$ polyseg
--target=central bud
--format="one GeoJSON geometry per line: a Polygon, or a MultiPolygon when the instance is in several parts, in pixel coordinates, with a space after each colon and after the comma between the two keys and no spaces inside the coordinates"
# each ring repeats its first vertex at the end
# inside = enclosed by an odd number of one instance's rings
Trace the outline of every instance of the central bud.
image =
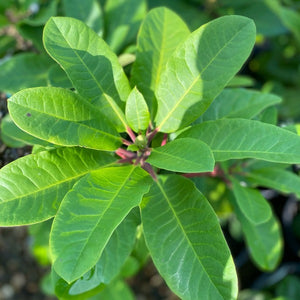
{"type": "Polygon", "coordinates": [[[141,150],[145,150],[143,149],[147,148],[147,142],[148,144],[147,138],[143,135],[138,135],[136,138],[134,144],[141,150]]]}

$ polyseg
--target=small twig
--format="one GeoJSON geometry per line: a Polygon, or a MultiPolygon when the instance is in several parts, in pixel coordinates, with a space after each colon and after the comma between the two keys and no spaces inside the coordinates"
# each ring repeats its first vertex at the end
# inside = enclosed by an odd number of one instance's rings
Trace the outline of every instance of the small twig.
{"type": "Polygon", "coordinates": [[[133,144],[133,143],[125,139],[122,139],[122,143],[127,146],[129,146],[133,144]]]}
{"type": "Polygon", "coordinates": [[[137,157],[137,154],[133,152],[126,150],[122,148],[118,148],[115,152],[117,155],[124,159],[128,158],[133,159],[137,157]]]}
{"type": "Polygon", "coordinates": [[[155,136],[158,132],[159,131],[157,127],[156,129],[155,129],[150,133],[146,136],[148,143],[148,147],[155,136]]]}
{"type": "Polygon", "coordinates": [[[166,144],[168,140],[168,135],[166,132],[163,137],[163,139],[161,143],[161,146],[167,145],[166,144]]]}
{"type": "Polygon", "coordinates": [[[145,162],[142,165],[141,163],[141,167],[150,174],[151,177],[156,181],[157,181],[157,178],[156,174],[152,168],[152,167],[149,163],[145,162]]]}
{"type": "Polygon", "coordinates": [[[130,127],[126,127],[128,128],[126,130],[133,143],[135,142],[136,136],[133,131],[132,131],[130,127]]]}

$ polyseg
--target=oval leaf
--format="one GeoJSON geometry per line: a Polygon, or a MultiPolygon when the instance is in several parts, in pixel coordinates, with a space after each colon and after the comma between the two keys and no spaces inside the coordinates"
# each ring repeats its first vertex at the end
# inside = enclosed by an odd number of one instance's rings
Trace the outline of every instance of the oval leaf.
{"type": "Polygon", "coordinates": [[[223,161],[232,159],[255,158],[273,162],[286,163],[300,163],[300,137],[293,133],[279,127],[253,120],[239,119],[220,119],[222,120],[209,121],[196,125],[180,134],[178,138],[182,138],[189,137],[199,139],[206,143],[212,150],[216,161],[223,161]]]}
{"type": "Polygon", "coordinates": [[[144,98],[142,94],[135,88],[134,88],[130,94],[127,100],[126,105],[126,118],[130,127],[136,132],[139,132],[140,130],[144,130],[148,127],[150,120],[150,116],[148,108],[144,98]]]}
{"type": "Polygon", "coordinates": [[[263,223],[257,224],[250,222],[243,212],[240,209],[236,201],[235,197],[230,197],[231,203],[233,204],[236,215],[242,226],[242,230],[245,236],[246,242],[250,252],[250,254],[256,264],[263,270],[267,271],[271,271],[275,269],[279,262],[282,255],[283,247],[283,243],[281,229],[280,224],[273,214],[271,216],[267,221],[263,223]]]}
{"type": "Polygon", "coordinates": [[[39,55],[31,53],[26,53],[24,54],[19,54],[14,56],[7,61],[1,64],[0,80],[0,90],[13,94],[25,88],[41,86],[47,86],[47,73],[49,69],[54,62],[45,55],[39,55]]]}
{"type": "Polygon", "coordinates": [[[53,59],[59,63],[68,75],[73,85],[81,96],[97,106],[101,109],[102,113],[106,116],[115,124],[119,131],[125,131],[126,123],[124,114],[120,115],[119,111],[116,112],[115,107],[111,105],[110,100],[105,96],[107,95],[114,100],[119,108],[124,109],[125,102],[130,92],[130,86],[116,55],[112,52],[106,43],[91,29],[81,21],[72,18],[62,17],[50,18],[44,29],[44,44],[47,51],[53,59]]]}
{"type": "Polygon", "coordinates": [[[270,219],[272,215],[272,211],[270,206],[264,198],[259,191],[249,188],[241,186],[240,183],[232,178],[231,180],[233,184],[233,192],[235,196],[236,202],[242,212],[249,222],[256,224],[260,224],[266,222],[270,219]]]}
{"type": "Polygon", "coordinates": [[[222,90],[230,80],[239,70],[249,55],[255,42],[255,26],[252,20],[241,16],[224,16],[208,23],[202,26],[190,35],[171,57],[167,64],[166,68],[161,77],[157,89],[156,94],[158,102],[158,109],[156,117],[156,123],[158,128],[164,132],[173,132],[189,124],[202,114],[208,107],[213,100],[222,90]]]}
{"type": "Polygon", "coordinates": [[[91,171],[99,168],[104,165],[111,163],[115,159],[110,155],[104,152],[78,148],[61,148],[49,151],[45,151],[35,154],[26,156],[11,163],[2,168],[0,172],[0,226],[11,226],[31,224],[43,221],[54,216],[63,197],[79,178],[85,175],[91,171]],[[22,183],[21,187],[19,183],[22,183]]]}
{"type": "Polygon", "coordinates": [[[195,139],[187,138],[175,140],[161,147],[155,148],[152,149],[151,154],[147,160],[148,162],[156,167],[172,171],[179,172],[208,172],[213,171],[214,167],[214,158],[212,153],[210,149],[206,144],[201,141],[195,139]]]}
{"type": "Polygon", "coordinates": [[[262,111],[266,108],[273,105],[277,104],[281,102],[281,98],[275,95],[251,90],[244,89],[240,88],[241,89],[226,89],[219,94],[219,95],[212,103],[205,113],[200,117],[201,121],[215,120],[223,118],[240,118],[251,119],[262,111]]]}
{"type": "Polygon", "coordinates": [[[71,146],[81,146],[93,149],[114,151],[121,144],[121,140],[117,132],[105,117],[89,103],[73,92],[61,88],[47,87],[37,88],[24,90],[16,94],[9,99],[8,107],[12,118],[17,125],[25,131],[39,138],[58,145],[71,146]]]}
{"type": "Polygon", "coordinates": [[[151,177],[143,170],[135,166],[124,166],[107,168],[94,172],[80,180],[66,196],[63,201],[59,211],[55,218],[50,237],[50,247],[52,255],[54,268],[59,275],[69,283],[79,278],[96,264],[111,236],[117,227],[122,221],[133,207],[138,206],[144,193],[148,192],[151,182],[151,177]]]}
{"type": "Polygon", "coordinates": [[[161,177],[159,181],[151,187],[149,193],[145,196],[141,206],[143,226],[146,242],[155,265],[169,286],[181,299],[190,300],[217,299],[237,299],[237,279],[234,264],[229,250],[222,233],[217,217],[205,198],[195,187],[191,181],[177,175],[161,177]]]}
{"type": "Polygon", "coordinates": [[[151,115],[156,111],[156,107],[157,105],[154,93],[157,87],[161,74],[164,69],[169,58],[180,44],[186,39],[190,32],[187,26],[177,14],[170,10],[164,7],[160,7],[152,10],[148,13],[140,28],[137,40],[137,49],[136,60],[133,66],[131,79],[134,85],[142,92],[149,107],[151,115]]]}

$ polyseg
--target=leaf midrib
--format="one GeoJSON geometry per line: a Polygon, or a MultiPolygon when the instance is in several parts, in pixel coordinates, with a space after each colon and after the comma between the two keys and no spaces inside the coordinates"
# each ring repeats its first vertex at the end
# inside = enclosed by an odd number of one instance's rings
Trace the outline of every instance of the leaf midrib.
{"type": "MultiPolygon", "coordinates": [[[[73,52],[78,59],[82,64],[88,72],[96,84],[99,89],[102,93],[102,94],[106,94],[101,85],[97,80],[93,73],[91,72],[89,68],[84,61],[78,54],[76,50],[76,49],[73,48],[69,42],[65,37],[63,33],[53,19],[54,24],[55,23],[57,30],[58,30],[65,41],[66,43],[73,52]]],[[[112,106],[111,105],[109,101],[106,102],[108,103],[110,108],[112,109],[123,124],[124,124],[124,120],[120,118],[119,114],[115,111],[114,107],[112,106]]],[[[105,96],[104,98],[107,100],[107,99],[105,96]]]]}
{"type": "Polygon", "coordinates": [[[31,195],[37,194],[41,192],[45,191],[54,187],[75,179],[83,176],[95,170],[108,167],[110,165],[115,164],[113,163],[109,163],[105,165],[102,165],[94,169],[90,169],[83,172],[75,176],[66,178],[66,179],[55,182],[54,184],[48,185],[36,191],[29,193],[20,195],[20,196],[12,198],[12,199],[3,201],[1,202],[0,200],[0,205],[3,203],[14,201],[18,201],[23,198],[33,196],[31,195]]]}
{"type": "Polygon", "coordinates": [[[217,57],[220,53],[224,49],[228,46],[228,44],[232,42],[236,37],[242,31],[244,27],[248,26],[248,24],[247,24],[240,28],[240,30],[235,33],[229,41],[225,43],[225,44],[207,64],[202,70],[197,77],[196,75],[196,77],[190,86],[179,99],[175,104],[173,108],[168,112],[166,116],[157,127],[160,128],[164,125],[164,124],[171,116],[181,103],[184,99],[185,97],[190,91],[197,82],[202,75],[203,77],[203,75],[207,69],[217,57]]]}
{"type": "MultiPolygon", "coordinates": [[[[78,125],[79,126],[86,128],[90,130],[90,129],[94,130],[99,133],[106,136],[114,139],[115,140],[120,141],[120,138],[116,136],[101,130],[93,127],[90,127],[80,122],[91,121],[92,119],[81,120],[79,121],[64,119],[63,117],[52,114],[47,112],[41,111],[35,108],[33,108],[29,106],[28,107],[20,104],[20,103],[10,101],[16,105],[21,106],[21,107],[30,109],[30,110],[42,115],[44,114],[44,115],[52,117],[61,121],[65,121],[70,123],[74,123],[78,125]]],[[[28,133],[38,138],[40,137],[33,135],[32,133],[28,133]]]]}
{"type": "Polygon", "coordinates": [[[206,275],[206,276],[220,296],[223,298],[219,291],[216,287],[214,283],[212,281],[210,277],[202,263],[199,259],[198,255],[195,250],[187,235],[181,222],[180,221],[179,217],[177,216],[176,212],[171,204],[171,202],[168,197],[159,181],[159,180],[156,182],[160,190],[167,202],[174,216],[177,221],[177,223],[179,226],[182,232],[185,239],[192,250],[198,262],[202,268],[202,269],[206,275]]]}
{"type": "MultiPolygon", "coordinates": [[[[83,254],[89,242],[92,235],[100,223],[102,222],[103,218],[103,217],[109,208],[110,208],[114,201],[117,197],[121,190],[123,189],[127,182],[129,178],[136,168],[137,167],[133,166],[131,171],[128,174],[123,182],[123,183],[119,188],[114,195],[108,202],[109,202],[107,206],[104,210],[99,216],[99,218],[92,230],[90,230],[90,232],[83,246],[82,245],[82,249],[77,257],[76,263],[73,267],[71,273],[72,274],[76,273],[75,271],[79,264],[78,265],[78,261],[80,261],[81,257],[83,254]]],[[[106,242],[103,246],[102,251],[98,253],[98,258],[100,257],[106,244],[108,243],[109,239],[109,237],[106,242]]],[[[112,231],[110,236],[112,235],[114,231],[112,231]]]]}

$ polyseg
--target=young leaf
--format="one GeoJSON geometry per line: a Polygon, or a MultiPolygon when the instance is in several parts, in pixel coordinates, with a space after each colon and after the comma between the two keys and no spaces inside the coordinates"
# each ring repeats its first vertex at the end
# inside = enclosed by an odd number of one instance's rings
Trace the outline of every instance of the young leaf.
{"type": "Polygon", "coordinates": [[[212,150],[216,161],[223,161],[233,159],[253,158],[282,163],[300,163],[300,137],[293,133],[281,128],[268,124],[253,120],[239,119],[220,119],[222,120],[209,121],[196,125],[180,134],[178,138],[182,138],[189,137],[201,140],[209,146],[212,150]]]}
{"type": "Polygon", "coordinates": [[[270,219],[272,215],[272,211],[270,206],[264,198],[259,191],[249,188],[241,186],[239,182],[233,178],[231,179],[233,186],[233,191],[236,201],[236,203],[243,214],[248,220],[249,222],[255,224],[253,225],[258,225],[266,222],[270,219]]]}
{"type": "Polygon", "coordinates": [[[269,220],[263,223],[259,224],[255,224],[249,221],[245,214],[241,211],[235,197],[230,197],[231,203],[233,204],[235,212],[239,221],[241,222],[243,232],[245,236],[246,242],[249,248],[250,254],[256,264],[262,269],[266,271],[271,271],[275,269],[279,262],[282,255],[283,248],[283,244],[281,230],[279,223],[273,214],[269,220]]]}
{"type": "Polygon", "coordinates": [[[148,13],[140,28],[137,40],[137,49],[136,60],[132,69],[132,81],[143,94],[148,105],[152,116],[156,110],[157,105],[154,93],[157,87],[161,74],[165,67],[167,61],[176,48],[186,39],[190,32],[187,26],[177,14],[164,7],[160,7],[152,10],[148,13]]]}
{"type": "Polygon", "coordinates": [[[83,0],[85,1],[79,0],[64,0],[62,1],[64,12],[65,12],[65,16],[74,18],[82,21],[90,27],[97,33],[101,36],[103,31],[103,20],[102,11],[100,5],[97,0],[83,0]]]}
{"type": "Polygon", "coordinates": [[[246,177],[251,182],[257,185],[266,187],[277,190],[284,193],[295,193],[300,200],[300,177],[293,173],[283,169],[276,167],[268,167],[264,168],[255,170],[246,173],[246,177]]]}
{"type": "Polygon", "coordinates": [[[78,179],[90,172],[112,162],[115,159],[110,155],[104,152],[89,150],[81,148],[61,148],[49,151],[43,151],[36,154],[26,156],[15,161],[7,165],[0,170],[0,226],[11,226],[31,224],[43,221],[54,216],[63,197],[78,179]]]}
{"type": "Polygon", "coordinates": [[[124,47],[129,45],[135,42],[137,33],[141,22],[144,18],[146,14],[147,8],[147,4],[145,0],[107,0],[105,4],[104,10],[106,19],[106,40],[109,45],[114,52],[119,53],[124,47]]]}
{"type": "Polygon", "coordinates": [[[0,90],[13,94],[25,88],[47,85],[47,74],[48,70],[53,63],[48,57],[31,53],[26,53],[24,54],[19,54],[11,58],[5,62],[1,65],[0,80],[0,90]]]}
{"type": "Polygon", "coordinates": [[[175,140],[161,147],[155,148],[152,149],[151,154],[147,160],[148,162],[156,167],[172,171],[179,172],[206,172],[213,171],[214,167],[214,158],[212,153],[210,149],[206,144],[201,141],[195,139],[187,138],[175,140]]]}
{"type": "Polygon", "coordinates": [[[77,279],[94,266],[99,259],[112,234],[133,207],[138,206],[144,193],[148,191],[152,181],[150,176],[143,170],[138,167],[132,166],[114,167],[101,169],[90,174],[81,179],[65,197],[55,218],[50,237],[50,247],[52,255],[54,268],[59,275],[69,283],[77,279]]]}
{"type": "Polygon", "coordinates": [[[212,103],[205,113],[200,117],[201,121],[215,120],[223,118],[240,118],[251,119],[258,114],[267,107],[277,104],[281,102],[281,98],[275,95],[271,94],[263,93],[256,91],[244,89],[226,89],[219,94],[219,95],[212,103]]]}
{"type": "Polygon", "coordinates": [[[201,115],[208,107],[213,100],[222,90],[240,68],[249,55],[254,44],[255,38],[255,26],[252,20],[241,16],[224,16],[208,23],[202,26],[188,37],[182,45],[177,48],[175,52],[170,58],[164,71],[161,76],[156,92],[158,104],[158,109],[156,117],[156,124],[160,131],[165,132],[173,132],[189,124],[201,115]]]}
{"type": "Polygon", "coordinates": [[[13,120],[19,127],[33,135],[54,144],[68,146],[80,146],[100,150],[106,150],[111,151],[116,150],[121,143],[121,138],[117,132],[101,112],[94,107],[89,103],[73,92],[62,88],[46,87],[27,89],[19,92],[9,99],[8,107],[13,120]]]}
{"type": "Polygon", "coordinates": [[[148,127],[150,120],[150,116],[148,108],[144,98],[142,94],[135,88],[134,88],[130,94],[127,100],[126,105],[126,118],[129,125],[135,132],[139,132],[140,130],[144,130],[148,127]]]}
{"type": "Polygon", "coordinates": [[[191,181],[178,175],[163,176],[151,188],[148,194],[146,194],[141,205],[142,220],[146,242],[153,260],[158,270],[166,281],[169,287],[181,298],[187,300],[218,299],[237,299],[237,281],[234,264],[231,255],[220,228],[217,217],[205,198],[195,187],[191,181]]]}
{"type": "Polygon", "coordinates": [[[130,86],[116,55],[111,51],[107,45],[95,32],[82,22],[75,19],[63,17],[50,18],[44,29],[44,44],[47,51],[53,59],[59,63],[68,75],[73,85],[81,96],[97,106],[102,112],[106,116],[113,122],[119,131],[125,131],[126,127],[124,124],[126,123],[124,114],[120,114],[111,103],[111,98],[115,101],[117,106],[124,110],[125,102],[130,92],[130,86]]]}

